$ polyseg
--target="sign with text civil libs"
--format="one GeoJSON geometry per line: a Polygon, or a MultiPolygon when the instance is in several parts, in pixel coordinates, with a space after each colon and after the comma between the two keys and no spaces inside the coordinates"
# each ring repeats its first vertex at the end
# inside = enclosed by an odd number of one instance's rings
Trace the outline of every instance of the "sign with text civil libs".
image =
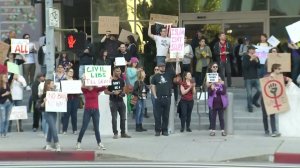
{"type": "Polygon", "coordinates": [[[66,50],[83,50],[85,49],[86,41],[86,33],[82,32],[76,33],[78,32],[71,32],[67,34],[65,38],[65,42],[66,50]]]}

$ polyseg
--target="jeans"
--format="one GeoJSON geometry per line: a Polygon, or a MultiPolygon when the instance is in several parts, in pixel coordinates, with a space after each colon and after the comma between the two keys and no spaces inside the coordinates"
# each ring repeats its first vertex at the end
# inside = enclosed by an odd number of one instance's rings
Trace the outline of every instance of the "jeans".
{"type": "Polygon", "coordinates": [[[168,130],[169,114],[170,110],[171,98],[170,96],[164,96],[162,97],[158,97],[155,102],[156,107],[155,124],[155,131],[157,132],[161,132],[162,130],[163,134],[165,131],[167,134],[168,130]]]}
{"type": "Polygon", "coordinates": [[[227,81],[227,86],[230,87],[231,87],[232,82],[231,81],[231,66],[229,61],[223,62],[221,60],[219,67],[220,65],[220,73],[221,77],[225,82],[225,75],[226,73],[227,81]]]}
{"type": "Polygon", "coordinates": [[[48,134],[49,126],[46,120],[46,112],[41,112],[42,114],[42,130],[45,136],[46,135],[48,134]]]}
{"type": "Polygon", "coordinates": [[[189,101],[185,100],[181,100],[181,108],[180,106],[181,110],[181,129],[184,129],[186,125],[187,130],[188,129],[190,128],[191,116],[193,108],[194,102],[194,100],[189,101]]]}
{"type": "MultiPolygon", "coordinates": [[[[263,117],[263,122],[265,133],[269,133],[268,122],[268,117],[265,107],[265,105],[262,98],[261,100],[262,113],[263,117]]],[[[271,114],[270,117],[270,122],[272,133],[275,133],[277,131],[276,126],[275,114],[271,114]]]]}
{"type": "Polygon", "coordinates": [[[125,134],[125,129],[126,113],[126,109],[125,105],[123,101],[110,101],[110,107],[112,118],[112,127],[114,135],[116,135],[118,134],[117,125],[117,116],[119,112],[120,118],[120,124],[121,134],[125,134]]]}
{"type": "Polygon", "coordinates": [[[166,56],[156,56],[157,65],[162,64],[160,63],[164,63],[165,65],[166,61],[165,63],[166,56]]]}
{"type": "Polygon", "coordinates": [[[252,104],[254,103],[258,103],[258,100],[261,94],[261,90],[260,86],[259,81],[258,79],[246,79],[245,81],[247,96],[247,105],[248,109],[253,109],[252,104]],[[254,96],[252,98],[252,88],[255,88],[257,90],[254,96]]]}
{"type": "Polygon", "coordinates": [[[49,127],[48,130],[46,141],[46,142],[51,143],[52,139],[54,143],[58,143],[58,132],[56,127],[57,113],[55,112],[45,112],[45,116],[46,122],[47,122],[49,127]]]}
{"type": "Polygon", "coordinates": [[[86,109],[84,110],[83,119],[82,128],[81,128],[77,141],[81,143],[82,139],[90,121],[90,118],[92,118],[92,120],[95,132],[95,135],[97,143],[98,145],[101,142],[99,126],[100,118],[100,114],[99,109],[86,109]]]}
{"type": "Polygon", "coordinates": [[[0,104],[1,117],[0,132],[1,135],[5,135],[7,134],[9,122],[8,122],[10,111],[11,113],[12,103],[8,100],[6,100],[6,102],[2,104],[0,104]]]}
{"type": "Polygon", "coordinates": [[[260,64],[258,71],[258,76],[259,78],[263,78],[267,73],[267,69],[265,65],[264,64],[260,64]]]}
{"type": "Polygon", "coordinates": [[[143,113],[145,105],[145,100],[143,99],[138,99],[136,106],[136,112],[135,116],[136,124],[142,124],[143,120],[143,113]]]}
{"type": "Polygon", "coordinates": [[[298,76],[300,73],[300,56],[292,56],[292,79],[294,83],[298,83],[296,81],[298,76]]]}
{"type": "Polygon", "coordinates": [[[79,68],[79,79],[81,79],[83,74],[85,73],[85,65],[80,65],[79,68]]]}
{"type": "Polygon", "coordinates": [[[211,124],[212,128],[210,129],[215,130],[216,130],[216,119],[218,113],[219,119],[221,130],[224,130],[225,126],[224,117],[224,110],[222,109],[212,109],[211,124]]]}
{"type": "Polygon", "coordinates": [[[67,112],[63,114],[62,120],[63,128],[63,132],[67,132],[69,121],[70,115],[71,117],[72,128],[73,132],[76,131],[77,131],[77,112],[79,104],[79,99],[77,96],[76,98],[70,99],[68,99],[67,106],[67,112]]]}

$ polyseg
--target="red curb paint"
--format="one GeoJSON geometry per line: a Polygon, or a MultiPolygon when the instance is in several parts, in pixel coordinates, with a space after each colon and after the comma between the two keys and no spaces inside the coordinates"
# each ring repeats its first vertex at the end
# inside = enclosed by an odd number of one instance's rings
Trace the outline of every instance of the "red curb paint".
{"type": "Polygon", "coordinates": [[[62,152],[42,151],[0,151],[0,161],[51,161],[94,161],[95,159],[95,152],[93,151],[66,151],[62,152]]]}
{"type": "Polygon", "coordinates": [[[300,153],[275,153],[274,156],[274,162],[277,163],[300,163],[300,153]]]}

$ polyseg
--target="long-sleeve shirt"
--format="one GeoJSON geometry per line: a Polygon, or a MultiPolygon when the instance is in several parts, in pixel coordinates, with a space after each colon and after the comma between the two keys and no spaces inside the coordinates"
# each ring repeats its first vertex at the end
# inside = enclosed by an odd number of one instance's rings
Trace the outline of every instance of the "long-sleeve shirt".
{"type": "Polygon", "coordinates": [[[259,61],[253,60],[250,61],[251,56],[247,55],[243,58],[243,69],[244,79],[258,79],[258,71],[260,63],[259,61]]]}
{"type": "Polygon", "coordinates": [[[85,109],[98,109],[99,107],[98,102],[98,98],[99,92],[103,91],[107,88],[105,87],[95,87],[91,90],[90,90],[86,88],[82,88],[82,91],[85,98],[85,109]]]}
{"type": "Polygon", "coordinates": [[[18,78],[17,80],[13,80],[11,86],[11,90],[12,100],[23,100],[23,91],[25,86],[27,86],[26,80],[25,80],[23,76],[19,75],[18,74],[18,78]]]}

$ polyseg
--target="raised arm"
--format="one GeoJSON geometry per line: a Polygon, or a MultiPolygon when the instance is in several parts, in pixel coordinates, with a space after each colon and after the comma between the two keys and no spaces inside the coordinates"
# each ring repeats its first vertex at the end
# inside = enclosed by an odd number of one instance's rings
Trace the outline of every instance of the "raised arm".
{"type": "Polygon", "coordinates": [[[148,36],[152,39],[154,40],[154,36],[151,32],[151,26],[154,24],[149,23],[148,32],[148,36]]]}

